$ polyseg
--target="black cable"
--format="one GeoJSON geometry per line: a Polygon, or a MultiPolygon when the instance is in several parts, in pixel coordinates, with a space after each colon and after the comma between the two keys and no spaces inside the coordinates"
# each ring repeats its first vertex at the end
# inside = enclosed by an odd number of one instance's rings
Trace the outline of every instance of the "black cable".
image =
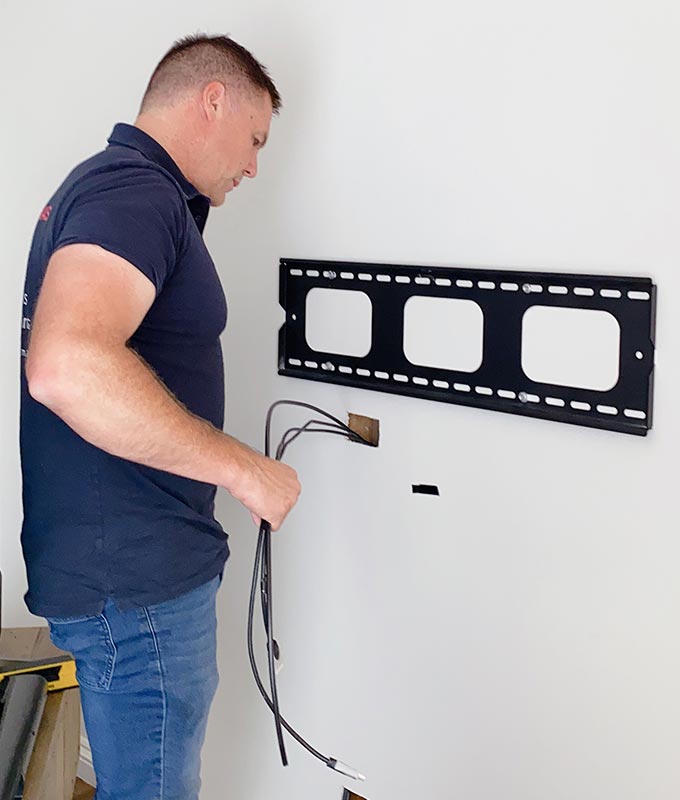
{"type": "MultiPolygon", "coordinates": [[[[271,581],[271,526],[267,523],[263,523],[261,530],[263,541],[261,556],[261,574],[260,587],[264,626],[267,634],[267,643],[269,674],[271,690],[271,708],[274,714],[277,736],[282,763],[285,767],[288,762],[282,732],[282,719],[279,707],[275,668],[275,660],[278,660],[278,645],[273,635],[273,619],[271,603],[272,598],[271,581]]],[[[289,429],[284,435],[277,449],[277,461],[281,458],[287,446],[302,433],[309,432],[338,433],[346,437],[348,433],[337,426],[338,425],[316,420],[311,420],[299,429],[289,429]],[[288,442],[286,438],[291,431],[295,434],[288,442]],[[324,426],[319,429],[310,427],[314,424],[324,426]]],[[[328,764],[328,759],[323,758],[324,762],[328,764]]]]}
{"type": "MultiPolygon", "coordinates": [[[[248,649],[250,664],[258,689],[274,716],[278,743],[283,765],[288,763],[282,731],[283,727],[304,747],[314,756],[324,762],[327,766],[354,778],[364,779],[359,773],[336,759],[322,754],[305,741],[280,714],[276,681],[275,662],[279,656],[278,645],[273,635],[272,591],[271,574],[271,525],[263,519],[260,526],[251,586],[248,619],[248,649]],[[254,607],[258,580],[260,572],[260,593],[264,626],[266,631],[271,698],[267,693],[260,677],[254,652],[253,634],[254,607]]],[[[305,425],[287,430],[279,443],[276,453],[276,460],[280,460],[288,446],[303,433],[325,433],[345,436],[349,440],[364,444],[372,445],[337,418],[322,409],[309,404],[296,401],[281,400],[273,404],[268,410],[265,427],[265,455],[270,456],[270,436],[273,411],[280,405],[290,405],[315,411],[331,421],[309,420],[305,425]]]]}
{"type": "Polygon", "coordinates": [[[290,428],[285,432],[278,446],[276,456],[276,460],[281,460],[283,455],[290,444],[303,433],[325,433],[343,436],[349,440],[364,444],[364,440],[357,436],[350,436],[346,431],[328,423],[323,423],[324,427],[315,428],[309,427],[314,421],[310,421],[306,426],[290,428]],[[295,435],[289,436],[292,432],[295,435]]]}
{"type": "Polygon", "coordinates": [[[288,763],[282,729],[275,670],[275,647],[273,633],[272,591],[271,570],[271,527],[268,522],[264,522],[264,553],[263,564],[267,565],[265,573],[266,608],[266,621],[268,660],[272,704],[274,709],[275,725],[281,758],[285,767],[288,763]]]}
{"type": "Polygon", "coordinates": [[[310,404],[297,401],[284,400],[280,400],[271,405],[267,414],[265,428],[265,455],[270,456],[270,439],[271,421],[273,412],[279,405],[289,405],[307,409],[319,413],[334,422],[353,436],[358,437],[363,444],[371,445],[371,443],[361,437],[347,425],[337,418],[324,410],[310,404]]]}
{"type": "MultiPolygon", "coordinates": [[[[301,427],[293,427],[286,430],[281,439],[277,448],[275,456],[275,460],[281,460],[287,446],[301,434],[306,431],[311,429],[311,426],[317,422],[316,420],[310,420],[301,427]],[[290,434],[294,434],[292,437],[288,438],[290,434]]],[[[331,426],[331,423],[327,423],[324,422],[320,424],[331,426]]],[[[339,429],[335,425],[335,429],[339,429]]]]}
{"type": "MultiPolygon", "coordinates": [[[[268,524],[264,530],[264,549],[262,559],[261,600],[265,629],[267,633],[267,648],[271,697],[278,743],[282,762],[285,767],[288,762],[283,737],[276,679],[275,660],[278,660],[279,652],[278,644],[273,635],[273,624],[271,578],[271,529],[268,524]]],[[[276,459],[280,460],[288,446],[301,434],[307,432],[320,432],[340,434],[346,437],[350,436],[356,440],[356,434],[348,429],[344,430],[340,421],[327,423],[322,420],[311,420],[299,429],[289,429],[284,435],[277,448],[276,459]],[[320,426],[312,429],[311,425],[320,426]],[[290,433],[294,433],[291,437],[287,438],[290,433]]]]}
{"type": "MultiPolygon", "coordinates": [[[[257,578],[260,567],[263,549],[264,539],[261,525],[257,546],[250,597],[248,620],[248,651],[251,668],[259,691],[272,712],[274,711],[274,706],[262,683],[256,663],[253,642],[253,632],[255,600],[257,592],[257,578]]],[[[294,738],[314,756],[327,763],[329,759],[311,746],[292,728],[285,718],[281,717],[281,724],[294,738]]]]}
{"type": "MultiPolygon", "coordinates": [[[[325,431],[342,435],[357,443],[370,444],[357,433],[330,415],[328,415],[332,422],[327,422],[323,420],[310,420],[302,427],[288,429],[284,434],[280,443],[277,449],[276,459],[280,460],[288,445],[298,437],[302,433],[306,431],[317,431],[317,427],[313,429],[309,426],[314,425],[319,426],[318,432],[325,431]],[[295,432],[295,435],[288,439],[288,434],[295,432]]],[[[285,403],[290,401],[280,401],[285,403]]]]}
{"type": "MultiPolygon", "coordinates": [[[[265,552],[262,561],[261,598],[264,625],[267,632],[267,645],[269,660],[270,683],[272,691],[272,702],[280,753],[284,766],[288,763],[285,748],[282,737],[281,720],[275,676],[275,668],[274,661],[279,659],[280,652],[278,644],[273,635],[272,628],[273,622],[270,608],[272,592],[271,587],[271,573],[269,567],[271,560],[271,530],[267,529],[265,533],[265,552]]],[[[325,433],[338,435],[360,441],[361,438],[349,433],[335,423],[327,423],[322,420],[311,420],[301,427],[288,429],[283,435],[276,452],[276,459],[281,460],[288,446],[303,433],[325,433]]]]}

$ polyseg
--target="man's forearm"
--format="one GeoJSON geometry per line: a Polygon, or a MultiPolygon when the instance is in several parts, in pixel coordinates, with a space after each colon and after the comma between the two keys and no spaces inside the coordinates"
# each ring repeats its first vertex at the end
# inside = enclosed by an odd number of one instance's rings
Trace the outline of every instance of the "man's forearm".
{"type": "Polygon", "coordinates": [[[60,417],[84,439],[105,451],[128,460],[204,482],[221,485],[233,492],[249,470],[257,469],[258,454],[184,408],[140,357],[134,351],[116,344],[109,346],[91,341],[73,340],[41,354],[39,363],[32,368],[30,350],[27,372],[31,394],[60,417]]]}

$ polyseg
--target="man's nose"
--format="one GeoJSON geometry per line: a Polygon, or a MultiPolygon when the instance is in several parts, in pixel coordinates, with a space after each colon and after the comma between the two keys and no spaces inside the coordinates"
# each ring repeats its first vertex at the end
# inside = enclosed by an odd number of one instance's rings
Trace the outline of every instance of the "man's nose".
{"type": "Polygon", "coordinates": [[[244,175],[250,178],[256,177],[258,168],[257,163],[257,156],[254,156],[244,170],[244,175]]]}

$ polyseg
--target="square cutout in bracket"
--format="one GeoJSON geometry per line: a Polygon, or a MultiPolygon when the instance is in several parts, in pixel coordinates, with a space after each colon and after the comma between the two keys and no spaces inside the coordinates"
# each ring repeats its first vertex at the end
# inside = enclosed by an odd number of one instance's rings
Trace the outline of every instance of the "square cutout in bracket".
{"type": "Polygon", "coordinates": [[[596,310],[537,305],[529,308],[524,315],[522,330],[522,369],[531,381],[565,387],[582,388],[603,392],[611,391],[619,381],[621,328],[612,313],[596,310]]]}
{"type": "Polygon", "coordinates": [[[367,356],[371,348],[372,305],[368,296],[363,292],[352,290],[321,288],[312,288],[306,297],[306,321],[305,336],[310,348],[315,351],[359,357],[367,356]]]}
{"type": "Polygon", "coordinates": [[[482,364],[484,316],[480,306],[475,301],[417,295],[407,299],[404,308],[404,327],[403,348],[406,358],[414,365],[461,371],[471,373],[476,372],[482,364]]]}

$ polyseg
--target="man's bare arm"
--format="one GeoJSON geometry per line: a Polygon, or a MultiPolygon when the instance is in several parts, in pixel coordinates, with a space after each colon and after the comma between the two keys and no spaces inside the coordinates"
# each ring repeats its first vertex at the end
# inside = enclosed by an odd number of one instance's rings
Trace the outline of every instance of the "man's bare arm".
{"type": "Polygon", "coordinates": [[[94,245],[76,244],[60,249],[51,257],[34,316],[25,370],[30,394],[60,417],[86,441],[116,456],[186,477],[223,486],[257,518],[267,519],[276,530],[298,498],[300,487],[294,470],[262,455],[186,410],[135,352],[126,345],[148,311],[156,295],[152,282],[126,260],[94,245]]]}

